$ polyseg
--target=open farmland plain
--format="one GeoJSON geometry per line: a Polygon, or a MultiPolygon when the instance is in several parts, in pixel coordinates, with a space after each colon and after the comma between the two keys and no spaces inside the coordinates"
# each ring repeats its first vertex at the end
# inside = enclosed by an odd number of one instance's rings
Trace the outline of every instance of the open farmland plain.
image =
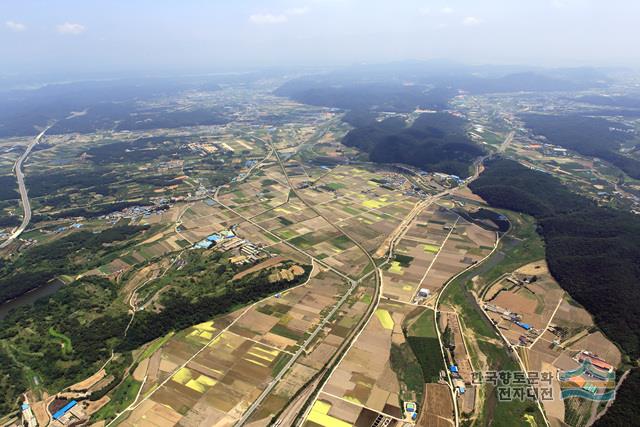
{"type": "Polygon", "coordinates": [[[495,236],[436,203],[420,203],[422,198],[408,190],[406,178],[396,172],[384,171],[370,165],[326,167],[307,166],[296,157],[296,145],[273,134],[245,138],[266,147],[263,158],[252,164],[231,183],[219,188],[211,198],[187,203],[176,213],[168,212],[176,226],[148,243],[161,241],[173,232],[191,245],[223,229],[233,229],[235,235],[274,256],[316,266],[308,283],[277,295],[228,316],[200,324],[174,336],[140,363],[145,369],[136,373],[143,383],[140,393],[117,420],[132,425],[152,424],[169,410],[170,424],[197,425],[204,423],[223,426],[246,422],[265,426],[274,416],[286,419],[307,408],[313,408],[326,396],[355,411],[348,420],[356,422],[362,408],[364,420],[381,416],[398,421],[407,418],[402,401],[417,401],[420,407],[424,398],[424,382],[435,381],[440,368],[430,369],[426,377],[421,363],[432,362],[444,369],[434,329],[425,339],[404,330],[425,311],[429,301],[415,298],[421,288],[427,288],[435,296],[448,278],[482,258],[490,250],[495,236]],[[395,253],[379,271],[371,262],[371,255],[393,237],[395,253]],[[405,294],[393,295],[396,275],[403,269],[399,258],[411,272],[401,286],[405,294]],[[339,373],[344,364],[355,364],[349,375],[357,377],[347,389],[339,373]],[[378,274],[383,282],[384,300],[379,304],[378,274]],[[314,384],[322,388],[322,393],[312,402],[314,384]],[[166,396],[182,396],[169,403],[166,396]],[[415,344],[421,339],[430,340],[430,344],[415,344]],[[353,352],[361,348],[362,355],[354,357],[353,352]],[[415,255],[415,266],[410,263],[411,254],[415,255]],[[376,356],[369,361],[367,351],[376,356]],[[431,356],[416,354],[426,350],[431,356]]]}
{"type": "MultiPolygon", "coordinates": [[[[397,418],[402,418],[401,393],[406,400],[415,400],[416,396],[401,390],[407,386],[400,381],[404,373],[397,374],[393,369],[412,369],[419,372],[415,358],[410,359],[414,366],[392,366],[390,353],[407,343],[402,329],[406,318],[417,316],[424,308],[385,301],[378,306],[372,319],[336,369],[318,397],[321,401],[326,396],[334,397],[351,403],[356,412],[364,408],[397,418]]],[[[311,421],[314,417],[312,409],[311,421]]]]}
{"type": "MultiPolygon", "coordinates": [[[[298,262],[315,263],[316,270],[309,283],[250,307],[232,320],[222,320],[220,331],[213,325],[200,325],[182,335],[178,334],[148,359],[147,366],[153,368],[167,358],[173,342],[196,341],[204,351],[187,352],[164,372],[152,372],[155,384],[147,378],[139,397],[122,418],[133,425],[143,424],[156,411],[168,410],[162,396],[184,391],[185,403],[173,406],[172,418],[184,425],[230,425],[245,421],[255,425],[266,425],[274,417],[287,417],[305,408],[300,396],[313,397],[311,383],[323,389],[306,408],[310,426],[317,420],[342,420],[352,425],[366,425],[379,417],[398,422],[406,417],[402,401],[434,402],[435,396],[425,396],[424,382],[434,382],[444,365],[434,329],[425,339],[405,331],[433,302],[433,298],[418,299],[418,291],[425,287],[434,297],[449,278],[490,253],[496,235],[467,221],[445,207],[435,203],[419,204],[420,200],[401,186],[393,187],[385,183],[394,173],[381,174],[375,168],[343,165],[330,169],[313,167],[305,168],[294,158],[281,162],[269,151],[257,168],[219,191],[209,200],[191,203],[176,217],[176,229],[190,244],[219,229],[233,227],[237,235],[275,255],[298,262]],[[363,318],[377,298],[370,255],[395,234],[394,254],[380,271],[384,298],[371,314],[363,318]],[[233,368],[213,357],[219,344],[230,350],[230,358],[257,371],[249,379],[235,378],[233,368]],[[226,384],[244,393],[226,394],[226,404],[214,400],[226,384]],[[336,400],[344,416],[334,416],[324,403],[336,400]],[[338,363],[324,386],[322,379],[331,363],[338,363]],[[351,341],[363,319],[367,326],[351,341]],[[349,284],[350,280],[366,278],[360,285],[349,284]],[[343,358],[338,351],[347,344],[348,350],[343,358]],[[425,360],[433,365],[425,375],[425,360]],[[421,339],[434,340],[427,344],[416,344],[421,339]],[[343,304],[333,311],[339,299],[343,304]]],[[[279,153],[284,142],[276,140],[272,145],[279,153]]]]}
{"type": "MultiPolygon", "coordinates": [[[[494,369],[566,370],[576,368],[583,351],[616,368],[623,356],[594,326],[590,316],[561,290],[541,260],[544,250],[530,234],[512,236],[486,216],[489,207],[465,186],[483,169],[479,161],[470,168],[478,172],[465,180],[453,175],[430,173],[396,164],[375,164],[339,142],[349,129],[337,110],[305,106],[277,97],[265,89],[230,91],[225,88],[214,97],[229,104],[225,123],[127,131],[116,128],[92,133],[51,133],[25,166],[34,212],[32,224],[8,250],[7,261],[36,259],[15,264],[22,274],[32,265],[49,273],[44,283],[60,282],[62,291],[52,302],[9,315],[0,357],[23,375],[24,388],[43,425],[96,424],[100,426],[252,426],[362,427],[451,426],[491,423],[497,416],[540,427],[544,422],[536,401],[512,403],[496,402],[494,389],[472,383],[473,373],[494,369]],[[50,412],[73,400],[80,402],[67,423],[51,420],[50,412]],[[54,267],[42,261],[47,254],[60,252],[54,267]],[[532,242],[514,262],[510,250],[532,242]],[[57,355],[48,366],[42,366],[42,355],[57,355]]],[[[579,400],[543,402],[547,417],[582,425],[599,410],[579,400]]],[[[5,215],[19,216],[17,198],[0,203],[5,215]]],[[[509,216],[513,229],[534,225],[524,216],[509,216]]],[[[0,155],[0,166],[10,166],[18,156],[11,149],[0,155]]],[[[23,146],[19,140],[0,140],[0,146],[23,146]]]]}
{"type": "Polygon", "coordinates": [[[420,422],[428,424],[434,421],[448,425],[453,424],[453,410],[450,386],[440,384],[446,391],[444,396],[436,397],[442,390],[437,388],[440,372],[446,369],[438,343],[437,333],[434,327],[434,313],[428,306],[433,306],[434,298],[448,279],[469,267],[490,253],[495,243],[495,233],[463,220],[455,213],[435,204],[421,208],[415,217],[398,237],[394,256],[382,270],[382,297],[373,316],[329,378],[306,413],[306,426],[322,426],[343,425],[366,426],[382,422],[393,425],[412,421],[403,406],[403,402],[419,402],[420,407],[430,407],[440,400],[444,400],[431,415],[423,415],[420,422]],[[423,288],[429,289],[431,297],[418,297],[418,291],[423,288]],[[448,406],[450,410],[443,415],[441,409],[448,406]]]}

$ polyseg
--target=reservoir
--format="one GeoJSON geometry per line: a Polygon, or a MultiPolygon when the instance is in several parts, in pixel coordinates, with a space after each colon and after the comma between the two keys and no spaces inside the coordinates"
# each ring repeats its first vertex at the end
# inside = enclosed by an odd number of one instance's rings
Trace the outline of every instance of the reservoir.
{"type": "Polygon", "coordinates": [[[0,320],[4,319],[9,312],[12,309],[26,305],[33,304],[36,300],[53,294],[63,286],[64,282],[60,280],[53,280],[51,283],[33,290],[14,299],[6,302],[0,305],[0,320]]]}

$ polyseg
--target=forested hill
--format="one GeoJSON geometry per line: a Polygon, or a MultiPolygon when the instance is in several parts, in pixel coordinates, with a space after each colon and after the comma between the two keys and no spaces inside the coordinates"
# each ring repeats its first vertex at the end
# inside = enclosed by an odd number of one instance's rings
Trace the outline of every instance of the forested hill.
{"type": "Polygon", "coordinates": [[[418,117],[411,126],[407,127],[405,121],[398,117],[390,118],[379,122],[374,120],[352,130],[343,138],[343,143],[348,146],[356,147],[369,154],[370,160],[382,163],[403,163],[415,166],[428,171],[442,172],[465,177],[469,175],[471,165],[476,157],[483,155],[483,150],[467,138],[465,131],[465,121],[448,113],[425,113],[418,117]]]}
{"type": "Polygon", "coordinates": [[[636,368],[631,371],[629,376],[625,380],[617,392],[613,405],[605,412],[604,416],[596,421],[593,425],[595,427],[624,427],[633,425],[637,425],[640,420],[640,405],[638,405],[638,396],[640,396],[640,368],[636,368]]]}
{"type": "Polygon", "coordinates": [[[422,85],[403,85],[399,83],[363,83],[349,82],[345,84],[332,84],[304,79],[288,81],[274,92],[277,96],[284,96],[306,104],[349,110],[407,112],[414,111],[417,107],[438,109],[445,108],[448,102],[456,93],[453,89],[428,89],[422,85]]]}
{"type": "Polygon", "coordinates": [[[486,163],[486,168],[479,178],[469,185],[472,191],[480,196],[493,206],[526,213],[535,217],[539,225],[539,231],[546,243],[546,256],[550,271],[564,289],[593,315],[597,325],[627,353],[634,358],[640,357],[640,218],[630,213],[597,206],[591,200],[573,193],[558,180],[547,174],[531,170],[511,160],[497,159],[486,163]]]}
{"type": "Polygon", "coordinates": [[[598,157],[611,163],[618,167],[633,178],[640,179],[640,161],[623,155],[618,152],[621,144],[636,137],[627,126],[606,119],[576,115],[559,116],[536,114],[524,114],[520,115],[527,127],[537,134],[545,136],[551,143],[571,149],[584,155],[598,157]]]}
{"type": "Polygon", "coordinates": [[[371,108],[381,111],[412,111],[418,106],[439,109],[461,90],[473,94],[516,92],[524,91],[537,92],[560,91],[572,91],[605,86],[608,79],[602,72],[589,68],[543,70],[524,67],[476,67],[441,61],[416,61],[412,62],[381,64],[361,64],[320,74],[300,77],[287,81],[273,93],[279,96],[285,96],[303,103],[349,110],[371,108]]]}
{"type": "Polygon", "coordinates": [[[276,95],[287,96],[304,103],[348,110],[343,120],[356,128],[345,136],[342,142],[348,146],[355,147],[368,154],[371,161],[382,163],[403,163],[415,166],[427,171],[443,172],[464,177],[469,175],[470,166],[475,158],[483,154],[483,150],[467,138],[465,130],[465,120],[444,112],[421,114],[409,128],[401,117],[394,117],[381,121],[376,121],[376,117],[381,111],[405,113],[412,112],[418,107],[441,111],[446,108],[449,100],[456,93],[451,89],[430,89],[417,85],[404,86],[398,83],[346,84],[327,87],[320,84],[301,80],[294,80],[284,85],[276,91],[276,95]]]}

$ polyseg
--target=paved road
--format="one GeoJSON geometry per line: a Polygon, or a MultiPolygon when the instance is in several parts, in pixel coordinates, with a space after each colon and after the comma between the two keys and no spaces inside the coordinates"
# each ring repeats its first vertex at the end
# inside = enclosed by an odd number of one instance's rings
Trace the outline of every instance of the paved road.
{"type": "Polygon", "coordinates": [[[37,135],[27,147],[24,153],[19,157],[14,166],[13,169],[16,175],[24,213],[23,214],[23,219],[21,225],[13,232],[9,238],[0,245],[0,249],[7,247],[10,244],[23,233],[30,221],[32,213],[27,191],[24,180],[24,175],[22,169],[23,162],[26,160],[33,148],[40,140],[46,132],[51,126],[50,125],[37,135]]]}
{"type": "Polygon", "coordinates": [[[512,142],[515,134],[515,131],[511,131],[500,146],[498,151],[501,153],[505,152],[512,142]]]}

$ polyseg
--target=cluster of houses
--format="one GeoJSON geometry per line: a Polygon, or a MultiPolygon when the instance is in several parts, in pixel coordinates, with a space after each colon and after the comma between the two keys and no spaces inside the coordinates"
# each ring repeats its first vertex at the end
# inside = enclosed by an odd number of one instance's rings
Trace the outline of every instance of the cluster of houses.
{"type": "Polygon", "coordinates": [[[485,303],[483,306],[483,310],[499,314],[504,319],[511,322],[523,330],[523,334],[519,336],[519,341],[520,345],[525,346],[531,342],[538,336],[539,332],[528,323],[523,322],[520,314],[512,312],[508,310],[493,304],[485,303]]]}
{"type": "Polygon", "coordinates": [[[261,259],[266,257],[266,253],[250,241],[241,238],[236,235],[233,227],[210,235],[204,239],[194,244],[194,249],[209,249],[213,247],[217,250],[224,252],[235,251],[235,255],[229,259],[233,264],[244,264],[253,263],[261,259]]]}

